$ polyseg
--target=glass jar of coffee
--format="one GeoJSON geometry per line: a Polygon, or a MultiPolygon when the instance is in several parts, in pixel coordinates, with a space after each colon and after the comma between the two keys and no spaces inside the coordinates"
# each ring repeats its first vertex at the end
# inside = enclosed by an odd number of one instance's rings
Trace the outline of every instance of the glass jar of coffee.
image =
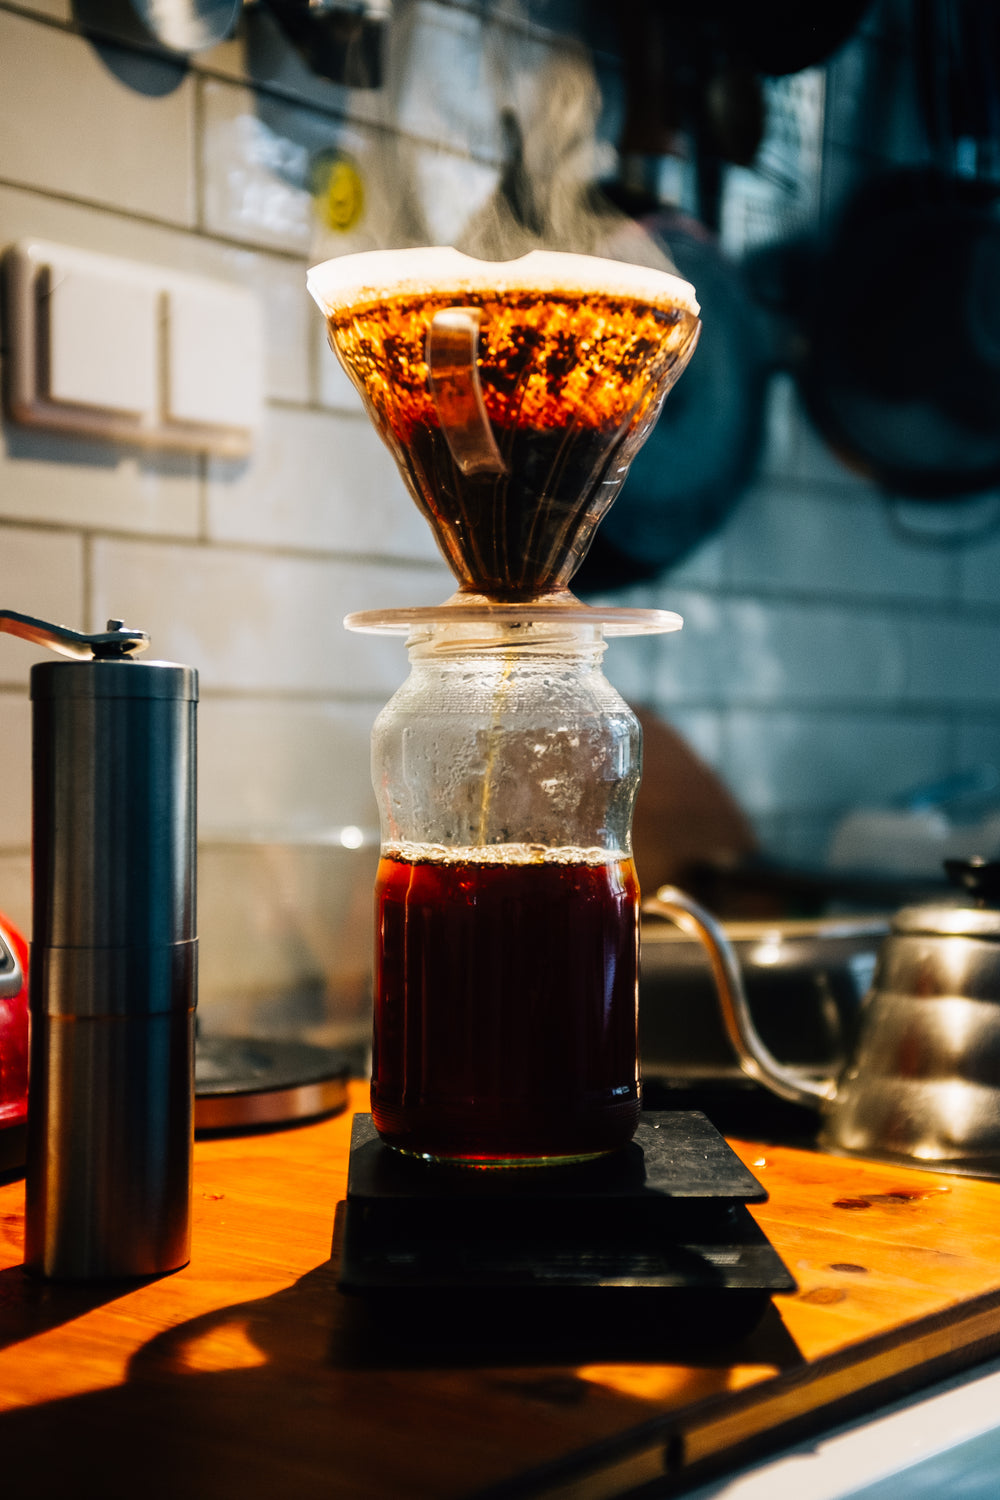
{"type": "Polygon", "coordinates": [[[576,1160],[603,1154],[628,1144],[638,1121],[637,1028],[638,887],[631,855],[631,816],[640,773],[638,721],[600,670],[604,644],[600,626],[538,622],[517,625],[461,621],[430,624],[410,636],[410,676],[379,716],[373,734],[373,777],[380,804],[382,847],[378,878],[372,1114],[380,1135],[389,1145],[422,1157],[477,1166],[508,1166],[576,1160]]]}

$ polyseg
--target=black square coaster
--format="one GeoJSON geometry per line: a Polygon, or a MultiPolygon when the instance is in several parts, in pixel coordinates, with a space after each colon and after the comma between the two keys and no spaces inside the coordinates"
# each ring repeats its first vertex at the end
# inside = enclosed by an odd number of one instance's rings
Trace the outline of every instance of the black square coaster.
{"type": "Polygon", "coordinates": [[[589,1161],[549,1167],[483,1169],[421,1161],[383,1146],[368,1113],[354,1115],[348,1185],[348,1202],[382,1203],[452,1201],[456,1196],[468,1202],[502,1202],[510,1206],[556,1198],[562,1202],[612,1200],[620,1205],[625,1201],[685,1199],[754,1203],[766,1202],[766,1192],[703,1113],[696,1111],[644,1112],[632,1142],[621,1151],[589,1161]]]}
{"type": "Polygon", "coordinates": [[[380,1143],[368,1115],[355,1115],[340,1267],[340,1288],[350,1292],[620,1290],[637,1290],[770,1293],[795,1289],[793,1279],[744,1205],[766,1201],[765,1191],[706,1118],[698,1112],[647,1113],[630,1147],[610,1157],[566,1167],[484,1170],[439,1165],[405,1157],[380,1143]]]}

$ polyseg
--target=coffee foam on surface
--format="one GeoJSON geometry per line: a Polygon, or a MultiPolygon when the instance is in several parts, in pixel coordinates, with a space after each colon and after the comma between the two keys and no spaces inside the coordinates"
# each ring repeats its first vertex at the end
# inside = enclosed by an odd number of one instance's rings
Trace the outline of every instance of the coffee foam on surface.
{"type": "Polygon", "coordinates": [[[466,865],[511,867],[546,865],[602,867],[623,864],[632,857],[620,850],[601,847],[556,846],[517,843],[452,846],[394,840],[382,842],[381,857],[409,864],[466,865]]]}
{"type": "Polygon", "coordinates": [[[414,249],[377,251],[335,258],[310,269],[307,278],[308,290],[324,313],[331,316],[399,294],[460,296],[472,293],[493,293],[501,296],[526,291],[550,293],[631,297],[651,305],[700,313],[693,286],[676,276],[643,266],[598,257],[536,250],[515,260],[494,262],[477,260],[447,246],[414,249]]]}

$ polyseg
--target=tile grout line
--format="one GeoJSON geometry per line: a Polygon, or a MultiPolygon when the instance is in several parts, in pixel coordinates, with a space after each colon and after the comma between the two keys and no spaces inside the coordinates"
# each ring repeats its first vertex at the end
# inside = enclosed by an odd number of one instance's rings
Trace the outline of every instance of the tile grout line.
{"type": "MultiPolygon", "coordinates": [[[[685,611],[685,596],[710,599],[724,606],[759,605],[798,609],[815,615],[832,612],[882,619],[893,618],[902,623],[936,622],[986,629],[1000,624],[1000,605],[979,601],[944,600],[927,597],[896,598],[838,593],[816,594],[802,588],[744,584],[737,587],[718,583],[682,584],[672,591],[668,580],[656,584],[661,607],[685,611]]],[[[431,575],[441,570],[440,560],[435,557],[344,551],[256,539],[209,536],[205,513],[208,479],[208,458],[198,454],[196,480],[200,511],[197,532],[134,530],[110,525],[88,528],[93,536],[126,544],[210,548],[222,554],[245,555],[337,565],[379,568],[431,575]]],[[[0,502],[0,528],[58,535],[80,535],[80,526],[70,521],[34,519],[19,515],[4,515],[0,502]]]]}
{"type": "Polygon", "coordinates": [[[83,629],[96,629],[105,622],[96,622],[93,615],[94,601],[94,560],[93,556],[94,538],[92,533],[84,532],[81,536],[81,541],[83,629]]]}

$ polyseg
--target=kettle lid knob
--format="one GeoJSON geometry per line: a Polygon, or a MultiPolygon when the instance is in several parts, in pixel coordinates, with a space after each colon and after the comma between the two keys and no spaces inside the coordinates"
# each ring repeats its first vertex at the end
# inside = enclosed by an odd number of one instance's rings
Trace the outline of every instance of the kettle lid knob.
{"type": "Polygon", "coordinates": [[[943,862],[945,870],[951,882],[975,897],[978,904],[985,907],[1000,906],[1000,860],[990,860],[982,856],[974,856],[968,859],[948,859],[943,862]]]}

